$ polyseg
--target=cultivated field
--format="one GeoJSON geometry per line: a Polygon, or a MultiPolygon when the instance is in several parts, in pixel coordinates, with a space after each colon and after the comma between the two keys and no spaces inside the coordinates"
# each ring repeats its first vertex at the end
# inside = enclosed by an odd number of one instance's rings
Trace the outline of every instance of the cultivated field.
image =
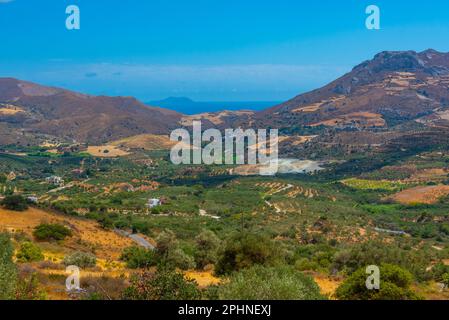
{"type": "Polygon", "coordinates": [[[445,185],[437,185],[435,186],[418,186],[410,189],[404,190],[392,196],[391,199],[399,203],[404,204],[434,204],[442,197],[449,195],[449,186],[445,185]]]}

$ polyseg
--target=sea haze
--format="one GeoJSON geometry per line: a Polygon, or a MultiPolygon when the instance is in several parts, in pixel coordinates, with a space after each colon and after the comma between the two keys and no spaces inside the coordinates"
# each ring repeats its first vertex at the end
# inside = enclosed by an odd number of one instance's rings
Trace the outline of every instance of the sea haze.
{"type": "Polygon", "coordinates": [[[162,100],[148,102],[147,105],[170,109],[187,115],[209,112],[215,112],[225,110],[252,110],[259,111],[279,104],[282,102],[276,101],[243,101],[221,102],[214,101],[210,102],[200,102],[194,101],[189,98],[179,97],[172,97],[162,100]]]}

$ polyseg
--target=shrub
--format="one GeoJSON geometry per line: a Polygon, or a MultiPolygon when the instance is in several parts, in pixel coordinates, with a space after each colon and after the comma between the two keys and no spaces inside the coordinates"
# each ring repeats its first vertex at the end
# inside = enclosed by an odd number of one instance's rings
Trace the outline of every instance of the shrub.
{"type": "Polygon", "coordinates": [[[17,281],[17,270],[12,260],[14,250],[12,245],[10,239],[9,235],[4,233],[0,233],[0,300],[11,300],[15,298],[15,293],[17,281]]]}
{"type": "Polygon", "coordinates": [[[218,288],[218,298],[226,300],[314,300],[325,299],[320,293],[319,287],[312,278],[287,266],[277,267],[271,267],[256,266],[239,272],[232,275],[229,282],[223,285],[218,288]]]}
{"type": "Polygon", "coordinates": [[[44,259],[44,255],[42,253],[41,249],[36,245],[31,242],[27,241],[22,243],[16,255],[17,261],[23,263],[41,261],[44,259]]]}
{"type": "Polygon", "coordinates": [[[445,288],[448,288],[449,286],[449,273],[446,273],[442,275],[442,282],[445,288]]]}
{"type": "Polygon", "coordinates": [[[163,262],[169,267],[178,268],[182,270],[186,270],[193,269],[196,267],[195,261],[193,257],[185,253],[182,249],[178,248],[175,249],[170,251],[163,262]]]}
{"type": "Polygon", "coordinates": [[[21,274],[20,278],[17,283],[15,298],[17,300],[24,300],[28,301],[33,300],[45,300],[47,297],[46,293],[39,288],[39,283],[36,272],[32,272],[34,271],[25,274],[21,274]]]}
{"type": "Polygon", "coordinates": [[[329,268],[334,255],[336,251],[335,249],[327,244],[322,243],[322,244],[307,245],[299,246],[295,249],[295,254],[294,256],[296,269],[300,271],[311,270],[320,271],[326,272],[329,268]]]}
{"type": "Polygon", "coordinates": [[[448,266],[441,262],[440,262],[438,263],[437,263],[433,266],[431,271],[432,273],[432,277],[435,281],[442,282],[444,274],[449,274],[449,266],[448,266]]]}
{"type": "Polygon", "coordinates": [[[295,269],[299,271],[309,271],[313,270],[314,271],[318,269],[318,264],[309,260],[310,259],[305,258],[301,258],[295,261],[295,269]]]}
{"type": "Polygon", "coordinates": [[[145,268],[153,266],[156,264],[156,260],[155,253],[151,250],[140,247],[132,246],[134,247],[129,247],[124,249],[120,258],[122,261],[126,262],[128,268],[134,269],[141,268],[145,268]]]}
{"type": "Polygon", "coordinates": [[[151,209],[151,214],[156,215],[158,215],[162,213],[162,211],[163,211],[161,207],[155,207],[151,209]]]}
{"type": "Polygon", "coordinates": [[[418,281],[427,280],[431,277],[431,273],[426,271],[430,257],[428,252],[424,250],[414,251],[416,250],[408,250],[394,246],[386,246],[382,241],[371,241],[361,244],[355,245],[348,250],[341,251],[335,256],[332,268],[349,274],[354,272],[358,269],[370,265],[379,265],[382,263],[392,264],[400,266],[412,272],[418,281]]]}
{"type": "Polygon", "coordinates": [[[95,267],[97,262],[95,255],[88,253],[80,252],[76,252],[68,256],[65,256],[63,261],[64,265],[69,266],[76,266],[82,268],[86,268],[95,267]]]}
{"type": "Polygon", "coordinates": [[[124,291],[128,285],[128,279],[125,277],[120,276],[120,277],[103,276],[100,282],[97,276],[82,276],[80,286],[86,290],[82,296],[82,299],[89,300],[120,300],[124,291]]]}
{"type": "Polygon", "coordinates": [[[380,267],[380,290],[369,290],[366,285],[366,281],[368,276],[366,272],[366,268],[361,268],[356,271],[339,286],[335,294],[338,299],[343,300],[416,300],[419,298],[410,288],[413,278],[410,272],[396,265],[382,264],[380,267]]]}
{"type": "Polygon", "coordinates": [[[131,281],[131,285],[125,290],[123,298],[129,300],[197,300],[201,298],[201,293],[196,284],[193,280],[186,280],[182,274],[176,271],[167,269],[158,269],[155,273],[147,271],[133,277],[131,281]]]}
{"type": "Polygon", "coordinates": [[[165,230],[167,231],[162,231],[159,235],[156,240],[157,245],[156,250],[158,255],[162,257],[163,257],[167,256],[170,251],[175,250],[178,246],[178,242],[175,234],[170,230],[165,230]]]}
{"type": "Polygon", "coordinates": [[[1,203],[6,209],[16,211],[24,211],[28,208],[28,204],[27,200],[23,197],[19,195],[9,195],[11,196],[6,196],[1,203]]]}
{"type": "Polygon", "coordinates": [[[195,239],[196,248],[195,255],[195,260],[198,268],[203,268],[209,264],[216,264],[218,257],[218,251],[220,244],[220,240],[215,233],[209,230],[203,230],[195,239]]]}
{"type": "Polygon", "coordinates": [[[101,216],[98,221],[102,228],[108,230],[114,228],[114,222],[112,218],[106,215],[102,216],[101,216]]]}
{"type": "Polygon", "coordinates": [[[216,268],[216,273],[220,275],[227,274],[247,268],[257,264],[262,265],[272,264],[278,257],[272,241],[265,237],[260,235],[248,233],[238,233],[227,240],[224,249],[221,253],[216,268]]]}
{"type": "Polygon", "coordinates": [[[44,241],[45,240],[63,240],[67,237],[72,235],[72,234],[71,230],[64,226],[59,224],[40,224],[40,225],[36,227],[33,234],[36,238],[36,239],[44,241]]]}
{"type": "Polygon", "coordinates": [[[179,246],[179,244],[175,234],[172,231],[168,230],[160,233],[156,240],[157,244],[156,250],[157,258],[161,264],[168,268],[179,268],[185,270],[195,268],[195,262],[193,258],[185,253],[179,246]]]}

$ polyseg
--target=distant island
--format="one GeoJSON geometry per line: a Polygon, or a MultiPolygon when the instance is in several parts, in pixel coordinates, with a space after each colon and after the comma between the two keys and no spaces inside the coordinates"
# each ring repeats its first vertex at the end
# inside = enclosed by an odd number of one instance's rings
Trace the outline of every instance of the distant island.
{"type": "Polygon", "coordinates": [[[158,107],[170,109],[181,113],[190,115],[207,112],[213,112],[225,110],[252,110],[259,111],[279,104],[282,102],[276,101],[243,101],[221,102],[214,101],[212,102],[198,102],[186,97],[169,97],[169,98],[147,102],[148,105],[158,107]]]}

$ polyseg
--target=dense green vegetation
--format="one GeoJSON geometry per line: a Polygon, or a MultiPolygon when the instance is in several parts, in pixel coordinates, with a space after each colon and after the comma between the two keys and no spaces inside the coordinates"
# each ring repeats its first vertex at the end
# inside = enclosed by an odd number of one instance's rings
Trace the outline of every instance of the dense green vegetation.
{"type": "Polygon", "coordinates": [[[72,234],[71,230],[64,226],[59,224],[41,224],[35,228],[33,235],[34,235],[36,239],[41,240],[64,240],[64,239],[72,234]]]}
{"type": "Polygon", "coordinates": [[[195,239],[195,244],[196,246],[194,256],[196,264],[199,269],[202,269],[208,265],[215,265],[218,260],[218,252],[220,248],[221,244],[221,240],[217,237],[215,233],[209,230],[203,230],[195,239]]]}
{"type": "MultiPolygon", "coordinates": [[[[0,233],[0,300],[41,300],[46,298],[46,294],[40,290],[35,272],[30,272],[21,274],[13,261],[14,248],[11,241],[10,235],[5,233],[0,233]]],[[[41,258],[37,256],[36,251],[31,254],[31,258],[41,258]]]]}
{"type": "Polygon", "coordinates": [[[19,195],[9,195],[5,197],[1,203],[5,208],[10,210],[17,211],[24,211],[28,208],[28,204],[26,199],[19,195]]]}
{"type": "Polygon", "coordinates": [[[121,260],[126,262],[128,268],[135,269],[142,268],[146,268],[156,265],[156,260],[155,256],[154,251],[143,248],[134,246],[125,249],[122,253],[121,260]]]}
{"type": "Polygon", "coordinates": [[[0,300],[10,300],[15,298],[15,293],[17,281],[17,271],[15,266],[12,260],[14,250],[12,245],[8,234],[0,234],[0,300]]]}
{"type": "Polygon", "coordinates": [[[219,287],[217,292],[220,299],[229,300],[235,299],[242,300],[320,300],[325,298],[320,293],[319,288],[313,279],[297,271],[290,267],[268,267],[257,266],[245,269],[232,275],[229,282],[219,287]]]}
{"type": "Polygon", "coordinates": [[[44,256],[41,249],[36,245],[31,242],[27,241],[21,243],[20,248],[17,253],[16,255],[17,261],[22,263],[29,262],[33,262],[40,261],[44,259],[44,256]]]}
{"type": "Polygon", "coordinates": [[[406,270],[394,265],[382,264],[380,267],[381,280],[379,289],[367,290],[366,284],[367,276],[365,268],[362,268],[354,272],[336,291],[336,298],[343,300],[415,300],[419,298],[410,288],[413,279],[411,274],[406,270]]]}
{"type": "Polygon", "coordinates": [[[201,298],[201,293],[193,281],[187,280],[184,277],[181,273],[172,270],[158,269],[158,271],[154,273],[150,272],[143,272],[133,278],[131,286],[127,288],[123,295],[124,299],[131,300],[197,300],[201,298]]]}
{"type": "MultiPolygon", "coordinates": [[[[390,197],[396,193],[417,186],[447,184],[448,179],[444,172],[449,169],[449,154],[432,152],[415,154],[416,149],[397,153],[332,154],[333,158],[343,161],[328,164],[323,172],[313,175],[280,175],[273,177],[235,176],[227,174],[226,168],[219,166],[174,166],[168,160],[166,153],[141,151],[123,158],[96,158],[73,153],[53,157],[42,150],[19,150],[32,156],[1,155],[0,193],[4,196],[3,207],[15,210],[31,205],[63,214],[96,220],[103,229],[145,234],[156,242],[155,251],[136,246],[124,249],[121,258],[126,267],[138,273],[124,295],[130,299],[176,299],[219,298],[224,299],[257,297],[261,299],[322,299],[313,280],[304,274],[318,274],[345,280],[338,291],[339,299],[416,299],[411,284],[422,287],[448,282],[449,267],[444,264],[449,258],[449,196],[443,196],[433,203],[407,205],[394,202],[390,197]],[[362,272],[367,265],[381,265],[392,278],[384,280],[392,283],[379,291],[364,292],[362,272]],[[186,270],[204,271],[226,280],[220,285],[200,290],[196,284],[180,277],[179,272],[186,270]],[[420,180],[418,173],[425,173],[429,169],[442,169],[442,176],[420,180]],[[65,179],[65,187],[59,188],[44,180],[53,174],[65,179]],[[163,204],[150,210],[147,206],[148,199],[160,198],[163,204]],[[29,204],[24,200],[29,196],[39,197],[39,204],[29,204]],[[407,282],[395,283],[394,276],[407,282]],[[15,179],[8,176],[11,171],[15,171],[15,179]]],[[[66,226],[43,223],[33,233],[38,241],[62,241],[72,234],[66,226]]],[[[39,262],[38,247],[27,244],[30,238],[16,242],[18,263],[39,262]]],[[[66,255],[62,264],[95,267],[95,257],[87,253],[76,252],[66,255]]],[[[321,128],[297,128],[298,132],[312,134],[321,128]]],[[[6,268],[15,265],[6,263],[6,268]]]]}
{"type": "Polygon", "coordinates": [[[257,234],[249,233],[237,233],[227,240],[223,250],[220,255],[216,268],[217,274],[228,274],[234,271],[238,271],[242,269],[248,268],[254,265],[267,265],[274,264],[279,257],[278,252],[273,242],[266,237],[257,234]]]}
{"type": "Polygon", "coordinates": [[[95,255],[89,253],[81,252],[75,252],[65,257],[63,262],[65,266],[76,266],[80,268],[90,268],[96,266],[97,260],[95,256],[95,255]]]}

